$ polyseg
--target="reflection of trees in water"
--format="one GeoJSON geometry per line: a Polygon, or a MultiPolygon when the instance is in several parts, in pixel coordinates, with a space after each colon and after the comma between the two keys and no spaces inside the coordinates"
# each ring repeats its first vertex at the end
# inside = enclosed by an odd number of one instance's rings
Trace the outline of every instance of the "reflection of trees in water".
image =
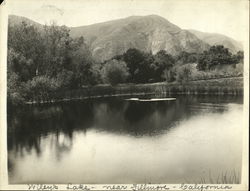
{"type": "Polygon", "coordinates": [[[104,102],[100,104],[95,105],[95,117],[94,121],[95,123],[95,127],[100,131],[107,131],[113,133],[124,133],[129,134],[135,136],[151,136],[155,135],[160,134],[164,131],[168,130],[181,120],[190,118],[190,117],[201,114],[203,112],[218,112],[223,112],[228,109],[224,105],[220,105],[221,102],[228,103],[228,102],[237,101],[237,99],[233,98],[227,98],[222,101],[223,97],[199,96],[178,96],[177,100],[173,101],[155,102],[118,101],[104,102]],[[212,104],[204,104],[207,102],[212,104]]]}
{"type": "Polygon", "coordinates": [[[186,109],[185,105],[180,104],[176,103],[179,101],[155,102],[149,102],[119,101],[115,102],[104,102],[100,104],[95,106],[95,115],[94,120],[95,124],[95,128],[101,131],[107,131],[113,133],[122,133],[129,134],[135,136],[141,136],[145,135],[150,136],[158,134],[172,126],[174,122],[182,117],[186,113],[186,109]]]}
{"type": "Polygon", "coordinates": [[[15,165],[12,160],[11,161],[8,157],[7,161],[7,165],[9,178],[10,177],[12,177],[14,173],[15,165]]]}
{"type": "Polygon", "coordinates": [[[34,149],[38,157],[41,153],[42,149],[41,139],[44,137],[50,138],[50,147],[54,147],[58,159],[60,158],[60,154],[64,152],[68,152],[72,146],[73,132],[77,130],[85,130],[91,126],[93,117],[93,108],[91,103],[83,104],[75,103],[70,104],[61,104],[46,106],[37,106],[20,108],[15,110],[10,110],[8,116],[8,150],[16,150],[14,151],[22,156],[26,152],[30,153],[34,149]]]}
{"type": "Polygon", "coordinates": [[[152,135],[150,136],[160,134],[164,131],[169,129],[170,127],[174,126],[174,123],[180,119],[185,111],[185,107],[182,105],[178,104],[178,101],[167,101],[165,102],[147,102],[145,103],[141,102],[135,103],[137,102],[131,102],[126,111],[124,116],[126,117],[127,123],[125,127],[127,131],[135,135],[135,136],[152,135]]]}
{"type": "Polygon", "coordinates": [[[54,135],[53,133],[50,137],[50,149],[55,151],[55,155],[57,160],[60,161],[58,160],[62,159],[63,155],[69,153],[73,145],[73,141],[71,136],[67,136],[67,134],[60,132],[58,132],[54,135]]]}
{"type": "Polygon", "coordinates": [[[209,98],[206,96],[187,96],[183,97],[178,97],[176,101],[156,102],[132,102],[119,99],[112,99],[81,102],[77,102],[39,106],[25,107],[13,110],[8,107],[8,150],[13,150],[22,156],[25,152],[30,152],[33,150],[39,156],[43,150],[43,146],[42,141],[44,137],[49,138],[50,143],[50,147],[54,149],[56,157],[59,160],[62,154],[69,152],[73,145],[74,133],[77,133],[78,131],[85,132],[90,128],[94,128],[99,131],[105,131],[111,133],[128,134],[134,136],[152,136],[160,134],[164,131],[168,130],[184,118],[188,118],[203,111],[216,112],[221,112],[225,111],[226,107],[221,107],[219,103],[228,101],[232,103],[232,98],[221,98],[215,97],[209,98]],[[206,103],[216,103],[210,105],[206,103]]]}

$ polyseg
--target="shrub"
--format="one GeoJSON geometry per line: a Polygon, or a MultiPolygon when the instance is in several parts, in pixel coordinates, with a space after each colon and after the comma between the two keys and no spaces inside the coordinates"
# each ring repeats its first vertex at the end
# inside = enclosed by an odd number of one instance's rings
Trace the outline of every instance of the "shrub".
{"type": "Polygon", "coordinates": [[[20,83],[20,79],[18,75],[17,74],[13,72],[14,73],[8,73],[7,84],[7,99],[8,103],[13,104],[11,105],[16,105],[20,104],[24,102],[24,98],[23,93],[22,83],[20,83]]]}
{"type": "Polygon", "coordinates": [[[171,82],[175,81],[176,71],[172,68],[168,70],[166,70],[168,69],[164,70],[162,78],[164,78],[167,82],[171,82]]]}
{"type": "Polygon", "coordinates": [[[109,61],[104,65],[104,66],[101,71],[101,75],[104,82],[110,83],[112,85],[118,85],[116,84],[121,83],[125,82],[129,75],[128,69],[126,63],[123,61],[119,61],[114,59],[109,61]]]}
{"type": "Polygon", "coordinates": [[[30,97],[37,101],[48,101],[50,98],[51,100],[51,94],[55,91],[56,91],[59,86],[59,85],[55,79],[47,77],[48,76],[39,76],[35,77],[26,83],[26,89],[32,96],[30,97]]]}
{"type": "Polygon", "coordinates": [[[183,83],[184,82],[188,82],[190,79],[192,73],[191,72],[191,68],[188,66],[185,66],[177,68],[176,76],[176,80],[179,82],[183,83]]]}

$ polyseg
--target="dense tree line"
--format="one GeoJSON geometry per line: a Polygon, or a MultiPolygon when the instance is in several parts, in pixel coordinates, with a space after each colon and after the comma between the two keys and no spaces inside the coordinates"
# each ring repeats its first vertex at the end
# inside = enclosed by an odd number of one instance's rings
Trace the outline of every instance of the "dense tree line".
{"type": "Polygon", "coordinates": [[[131,48],[133,49],[128,49],[124,54],[116,56],[113,59],[122,61],[126,63],[128,68],[129,74],[129,78],[128,76],[127,82],[136,83],[142,83],[157,82],[164,81],[164,77],[163,75],[165,70],[168,70],[173,67],[175,62],[174,57],[169,54],[168,55],[164,49],[160,51],[154,55],[151,53],[146,53],[141,51],[137,49],[131,48]]]}
{"type": "Polygon", "coordinates": [[[221,45],[217,45],[219,46],[212,46],[208,51],[204,51],[203,53],[199,55],[198,59],[198,63],[197,68],[200,70],[210,70],[216,68],[216,66],[221,65],[234,65],[238,63],[243,61],[243,52],[241,51],[237,52],[236,56],[235,54],[234,56],[228,49],[221,45]]]}
{"type": "Polygon", "coordinates": [[[20,25],[9,26],[8,31],[8,50],[7,65],[8,101],[12,103],[18,103],[27,100],[45,100],[50,98],[55,92],[67,90],[78,89],[84,86],[89,86],[102,83],[107,83],[114,85],[121,83],[146,83],[168,81],[168,82],[177,81],[188,81],[192,73],[188,64],[193,63],[197,63],[197,70],[206,72],[213,70],[219,65],[235,65],[240,62],[243,62],[243,52],[241,51],[234,55],[227,49],[222,46],[213,46],[207,51],[205,51],[201,54],[182,52],[175,56],[168,54],[165,50],[161,50],[155,54],[143,52],[134,48],[128,49],[124,54],[115,56],[109,60],[99,63],[95,62],[87,45],[83,37],[73,39],[70,35],[67,27],[54,24],[38,28],[24,22],[20,25]]]}
{"type": "MultiPolygon", "coordinates": [[[[238,63],[243,63],[243,58],[244,56],[242,51],[237,52],[234,56],[228,49],[222,46],[218,45],[219,46],[212,46],[209,50],[204,52],[200,54],[196,53],[190,53],[183,51],[177,55],[173,56],[169,54],[164,50],[161,50],[155,54],[143,52],[137,49],[128,49],[124,54],[116,56],[111,59],[116,60],[124,61],[127,65],[129,73],[129,77],[125,80],[120,81],[120,83],[127,81],[133,83],[142,83],[159,82],[166,81],[168,82],[177,81],[181,82],[190,80],[193,76],[192,75],[193,66],[190,66],[190,64],[195,64],[196,68],[194,69],[200,74],[213,72],[219,66],[232,66],[234,69],[238,63]]],[[[205,77],[208,75],[202,75],[205,77]]]]}
{"type": "Polygon", "coordinates": [[[22,21],[21,25],[9,26],[8,31],[8,45],[7,68],[8,92],[8,101],[17,102],[34,97],[42,99],[58,89],[70,89],[79,88],[85,85],[97,83],[98,78],[97,77],[93,66],[95,65],[90,52],[85,42],[83,37],[74,39],[70,37],[68,28],[64,26],[60,27],[54,24],[50,26],[44,26],[41,30],[22,21]]]}

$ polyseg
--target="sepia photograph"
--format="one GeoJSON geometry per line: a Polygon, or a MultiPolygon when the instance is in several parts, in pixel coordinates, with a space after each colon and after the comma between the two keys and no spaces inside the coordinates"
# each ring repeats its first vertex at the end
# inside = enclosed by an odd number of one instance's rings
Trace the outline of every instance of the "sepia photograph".
{"type": "Polygon", "coordinates": [[[32,185],[49,184],[115,184],[145,184],[144,188],[125,187],[128,190],[150,190],[146,184],[182,184],[182,190],[184,184],[225,185],[241,185],[243,190],[247,190],[248,162],[248,114],[249,69],[248,31],[249,1],[245,0],[97,0],[6,0],[1,5],[1,35],[7,37],[1,43],[2,50],[1,55],[1,138],[1,180],[5,180],[8,185],[32,185]]]}

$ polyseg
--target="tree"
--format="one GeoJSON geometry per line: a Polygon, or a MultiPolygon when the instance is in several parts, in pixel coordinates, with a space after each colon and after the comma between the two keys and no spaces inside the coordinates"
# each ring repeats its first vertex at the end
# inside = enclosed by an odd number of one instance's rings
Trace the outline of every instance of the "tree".
{"type": "Polygon", "coordinates": [[[129,69],[130,77],[128,81],[136,83],[145,83],[153,81],[155,81],[154,76],[154,71],[158,69],[158,67],[156,63],[154,66],[154,57],[151,52],[149,53],[143,52],[137,49],[133,48],[132,49],[128,49],[122,56],[117,56],[114,58],[120,59],[126,62],[129,69]]]}
{"type": "Polygon", "coordinates": [[[109,83],[112,85],[117,85],[118,83],[122,83],[126,81],[126,80],[129,75],[128,68],[125,62],[116,60],[111,60],[107,62],[106,62],[101,71],[101,75],[104,81],[109,83]]]}
{"type": "Polygon", "coordinates": [[[7,100],[9,104],[16,105],[23,103],[25,99],[24,97],[23,88],[23,84],[21,83],[19,78],[17,74],[13,72],[12,72],[8,74],[7,79],[7,100]]]}
{"type": "Polygon", "coordinates": [[[197,62],[197,56],[199,56],[195,53],[189,53],[185,51],[181,51],[176,57],[176,63],[180,65],[191,63],[193,63],[197,62]]]}
{"type": "Polygon", "coordinates": [[[168,82],[172,82],[175,81],[176,72],[174,68],[170,68],[172,69],[166,69],[163,71],[162,78],[168,82]]]}
{"type": "Polygon", "coordinates": [[[70,37],[68,28],[64,26],[60,27],[54,23],[53,22],[51,26],[44,26],[44,33],[43,37],[45,46],[45,53],[44,57],[45,59],[44,64],[42,70],[42,75],[46,75],[53,78],[56,77],[57,73],[61,72],[64,69],[71,69],[70,62],[71,64],[70,56],[70,52],[72,48],[73,39],[70,37]]]}
{"type": "Polygon", "coordinates": [[[216,45],[218,46],[213,46],[207,51],[205,51],[199,56],[198,61],[197,68],[200,70],[209,70],[213,69],[218,65],[229,65],[236,64],[237,62],[237,60],[228,49],[221,45],[216,45]]]}
{"type": "Polygon", "coordinates": [[[182,83],[184,82],[188,82],[190,80],[191,74],[192,74],[191,69],[189,65],[183,65],[185,66],[178,67],[176,73],[176,79],[177,81],[182,83]]]}
{"type": "MultiPolygon", "coordinates": [[[[29,79],[32,79],[36,74],[37,68],[42,64],[44,56],[43,57],[44,46],[42,36],[40,31],[34,26],[26,23],[27,22],[23,22],[19,25],[15,25],[13,26],[9,25],[8,30],[8,49],[12,49],[13,50],[20,55],[25,59],[28,60],[27,65],[28,63],[27,75],[29,79]]],[[[28,80],[26,79],[20,78],[22,79],[20,80],[28,80]]],[[[26,67],[24,66],[20,66],[24,68],[26,67]]]]}
{"type": "MultiPolygon", "coordinates": [[[[157,52],[155,56],[154,54],[154,60],[151,65],[152,73],[153,76],[152,76],[155,81],[160,81],[164,80],[164,71],[170,71],[170,70],[173,66],[175,63],[174,59],[171,55],[167,54],[165,50],[160,50],[162,51],[157,52]]],[[[170,75],[170,72],[167,73],[170,75]]],[[[165,74],[167,74],[166,72],[165,74]]]]}
{"type": "Polygon", "coordinates": [[[33,99],[36,101],[49,101],[51,97],[51,94],[58,89],[59,86],[56,80],[47,76],[36,76],[31,80],[26,83],[26,87],[28,92],[31,94],[32,94],[29,98],[33,99]]]}
{"type": "Polygon", "coordinates": [[[152,54],[150,53],[143,53],[143,57],[144,57],[142,61],[138,64],[136,69],[134,73],[134,82],[137,83],[144,83],[153,82],[154,80],[153,75],[154,71],[152,70],[151,65],[154,61],[154,58],[152,54]]]}
{"type": "Polygon", "coordinates": [[[62,89],[70,89],[72,87],[73,81],[73,75],[74,75],[72,71],[64,69],[62,71],[57,74],[56,78],[57,86],[61,88],[62,89]]]}
{"type": "Polygon", "coordinates": [[[134,76],[138,76],[141,65],[145,58],[143,52],[140,51],[140,50],[133,48],[130,49],[128,49],[123,55],[123,61],[125,61],[129,70],[130,76],[131,74],[130,79],[129,81],[134,82],[138,81],[134,78],[139,78],[134,76]]]}
{"type": "Polygon", "coordinates": [[[83,37],[80,38],[75,40],[74,41],[73,48],[71,52],[72,70],[74,73],[74,85],[75,83],[76,87],[80,87],[83,85],[88,85],[95,84],[97,79],[95,79],[96,75],[96,71],[95,68],[93,68],[95,62],[94,61],[92,58],[92,55],[88,47],[85,42],[83,37]]]}
{"type": "Polygon", "coordinates": [[[235,54],[237,55],[234,55],[237,63],[243,63],[244,59],[244,52],[243,51],[239,51],[235,54]]]}
{"type": "Polygon", "coordinates": [[[9,25],[8,44],[8,62],[7,66],[8,76],[8,92],[8,96],[15,98],[19,97],[28,99],[32,95],[37,99],[47,99],[53,90],[60,89],[64,90],[69,89],[79,88],[83,85],[91,85],[96,83],[99,79],[99,73],[98,69],[93,67],[94,63],[91,53],[87,45],[86,45],[83,37],[73,39],[69,34],[69,29],[64,26],[58,26],[53,22],[51,26],[37,27],[24,22],[16,25],[9,25]]]}
{"type": "Polygon", "coordinates": [[[7,73],[8,75],[13,72],[14,73],[18,76],[19,80],[25,82],[30,79],[31,79],[31,67],[32,69],[33,61],[30,59],[28,59],[25,57],[20,53],[16,51],[12,48],[9,48],[7,54],[7,73]]]}

